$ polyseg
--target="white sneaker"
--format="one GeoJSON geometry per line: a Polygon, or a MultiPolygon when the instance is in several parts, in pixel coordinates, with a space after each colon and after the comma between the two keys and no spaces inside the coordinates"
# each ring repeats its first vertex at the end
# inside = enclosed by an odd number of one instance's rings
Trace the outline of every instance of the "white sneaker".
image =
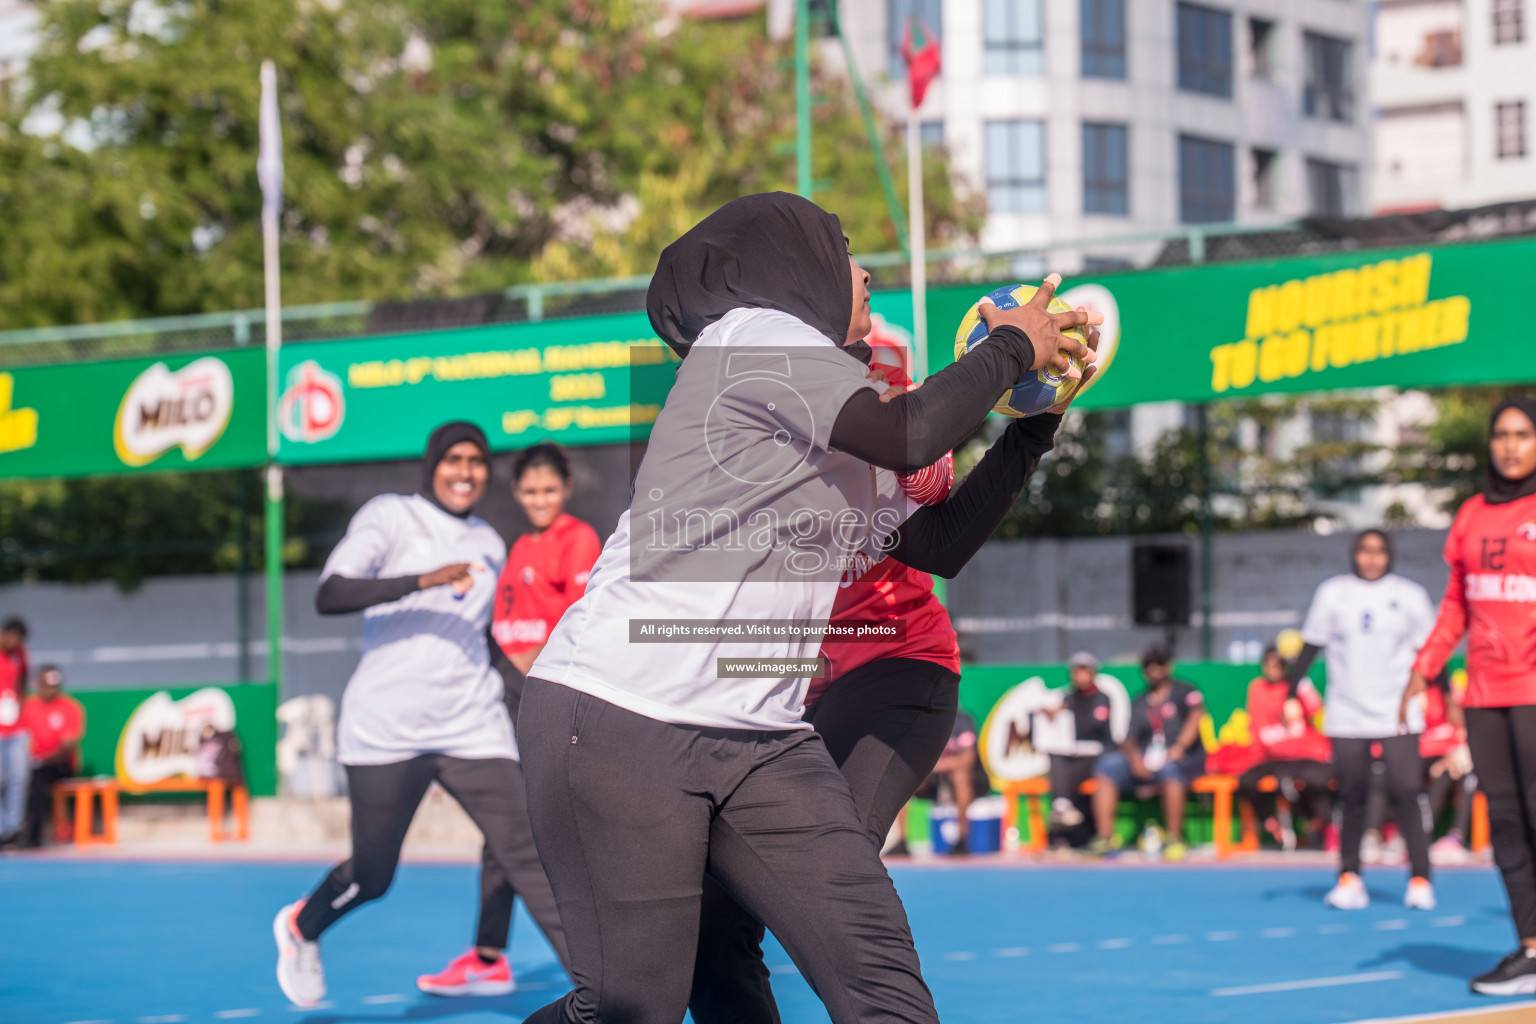
{"type": "Polygon", "coordinates": [[[1436,900],[1432,884],[1425,878],[1415,878],[1411,879],[1406,890],[1404,900],[1404,906],[1409,909],[1432,911],[1436,909],[1436,900]]]}
{"type": "Polygon", "coordinates": [[[324,999],[326,988],[318,943],[304,940],[296,928],[296,917],[305,900],[300,900],[281,909],[274,920],[273,929],[278,950],[277,979],[282,992],[293,1003],[301,1007],[312,1007],[324,999]]]}
{"type": "Polygon", "coordinates": [[[1360,855],[1361,863],[1368,866],[1382,864],[1383,846],[1381,834],[1374,830],[1368,830],[1363,835],[1360,848],[1360,855]]]}
{"type": "Polygon", "coordinates": [[[1368,892],[1359,876],[1346,873],[1341,875],[1337,884],[1325,897],[1324,904],[1342,910],[1363,910],[1368,908],[1370,901],[1368,892]]]}
{"type": "Polygon", "coordinates": [[[1472,859],[1470,853],[1459,837],[1454,834],[1449,834],[1430,845],[1430,860],[1433,865],[1460,865],[1469,863],[1472,859]]]}

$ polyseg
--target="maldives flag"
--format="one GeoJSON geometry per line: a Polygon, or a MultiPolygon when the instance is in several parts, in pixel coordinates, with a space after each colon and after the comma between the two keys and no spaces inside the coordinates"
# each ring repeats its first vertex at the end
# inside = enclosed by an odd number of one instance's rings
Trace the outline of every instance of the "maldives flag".
{"type": "Polygon", "coordinates": [[[912,18],[907,19],[907,29],[900,53],[907,66],[912,108],[916,109],[921,106],[929,85],[941,72],[940,44],[936,34],[925,25],[919,26],[912,18]],[[917,41],[920,34],[922,42],[917,41]]]}

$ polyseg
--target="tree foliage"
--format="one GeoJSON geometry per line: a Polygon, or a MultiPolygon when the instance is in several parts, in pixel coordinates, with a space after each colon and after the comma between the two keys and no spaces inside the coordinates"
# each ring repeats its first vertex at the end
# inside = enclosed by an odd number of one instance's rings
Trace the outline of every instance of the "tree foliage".
{"type": "MultiPolygon", "coordinates": [[[[0,328],[253,307],[263,298],[257,177],[259,63],[271,58],[279,70],[286,171],[282,245],[285,302],[446,296],[492,290],[524,280],[648,271],[664,244],[719,203],[747,192],[793,187],[793,102],[784,47],[766,39],[760,18],[714,23],[669,17],[651,0],[529,0],[507,5],[465,0],[265,0],[257,5],[205,0],[57,0],[40,6],[39,47],[0,105],[0,206],[9,211],[0,266],[0,328]]],[[[817,68],[816,174],[830,183],[819,198],[843,218],[856,249],[893,249],[895,240],[852,95],[844,79],[817,68]]],[[[980,206],[952,183],[941,153],[932,163],[931,221],[939,241],[978,230],[980,206]]]]}

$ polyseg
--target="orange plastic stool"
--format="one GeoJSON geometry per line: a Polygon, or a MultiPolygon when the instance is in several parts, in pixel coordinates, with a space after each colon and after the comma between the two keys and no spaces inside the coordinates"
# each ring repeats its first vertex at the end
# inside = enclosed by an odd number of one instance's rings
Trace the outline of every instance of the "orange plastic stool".
{"type": "Polygon", "coordinates": [[[61,836],[68,830],[64,804],[72,796],[74,800],[74,816],[73,841],[77,847],[96,845],[115,845],[117,841],[117,824],[119,785],[113,777],[96,777],[63,780],[53,785],[51,792],[55,836],[61,836]],[[94,807],[99,796],[103,828],[99,834],[92,831],[94,807]]]}
{"type": "Polygon", "coordinates": [[[1047,844],[1047,832],[1042,800],[1050,791],[1049,779],[1043,776],[1031,779],[1005,782],[1002,787],[1004,802],[1003,822],[1004,848],[1034,852],[1044,851],[1047,844]],[[1023,843],[1017,825],[1018,800],[1022,797],[1026,799],[1029,835],[1023,843]]]}
{"type": "Polygon", "coordinates": [[[1233,853],[1232,834],[1232,817],[1233,797],[1237,787],[1237,779],[1229,775],[1212,774],[1200,777],[1191,784],[1191,792],[1213,795],[1213,842],[1217,859],[1225,859],[1233,853]]]}

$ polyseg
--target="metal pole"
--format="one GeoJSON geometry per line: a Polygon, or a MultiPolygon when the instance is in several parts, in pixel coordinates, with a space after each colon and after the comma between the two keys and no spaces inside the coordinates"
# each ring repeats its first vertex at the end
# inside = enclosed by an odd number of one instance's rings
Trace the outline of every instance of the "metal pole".
{"type": "Polygon", "coordinates": [[[904,252],[909,252],[908,233],[902,220],[900,203],[886,158],[874,112],[858,70],[851,44],[843,31],[837,3],[833,2],[828,7],[842,48],[848,75],[852,83],[876,166],[877,173],[892,220],[899,248],[904,252]]]}
{"type": "Polygon", "coordinates": [[[907,128],[908,187],[909,191],[909,230],[914,349],[913,379],[921,382],[927,375],[926,256],[920,122],[917,109],[912,107],[908,112],[907,128]]]}
{"type": "Polygon", "coordinates": [[[808,200],[813,198],[812,162],[811,103],[809,73],[809,0],[796,0],[795,33],[795,80],[797,123],[796,149],[797,157],[797,192],[808,200]]]}
{"type": "Polygon", "coordinates": [[[251,680],[250,641],[249,549],[251,540],[250,523],[250,475],[248,470],[242,468],[238,473],[238,495],[239,509],[237,529],[237,678],[242,684],[251,680]]]}
{"type": "Polygon", "coordinates": [[[1213,590],[1211,494],[1209,448],[1208,403],[1200,403],[1196,408],[1198,453],[1197,457],[1199,489],[1200,593],[1201,621],[1201,656],[1203,661],[1211,661],[1213,656],[1213,625],[1214,605],[1213,590]]]}
{"type": "Polygon", "coordinates": [[[267,455],[264,494],[265,575],[268,677],[281,697],[282,674],[284,503],[283,474],[277,462],[279,451],[277,412],[279,391],[278,374],[281,339],[281,312],[279,242],[282,162],[275,67],[271,61],[264,61],[261,69],[263,158],[257,162],[263,179],[262,227],[263,231],[267,386],[265,400],[267,455]]]}

